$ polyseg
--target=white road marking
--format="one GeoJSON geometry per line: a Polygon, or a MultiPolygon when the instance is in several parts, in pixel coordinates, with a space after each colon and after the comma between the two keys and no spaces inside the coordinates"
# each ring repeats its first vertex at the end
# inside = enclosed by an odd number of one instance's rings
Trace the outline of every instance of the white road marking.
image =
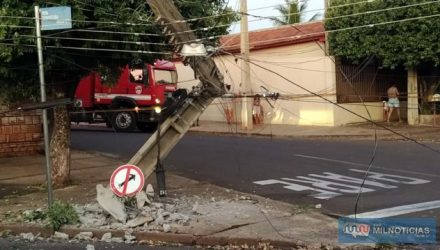
{"type": "Polygon", "coordinates": [[[364,173],[368,173],[368,179],[374,179],[374,180],[390,182],[395,183],[399,183],[411,185],[416,185],[430,183],[431,181],[412,177],[408,177],[397,175],[386,174],[370,171],[361,170],[357,169],[349,169],[350,171],[364,173]]]}
{"type": "Polygon", "coordinates": [[[322,174],[308,174],[308,176],[320,178],[325,179],[329,179],[335,181],[340,181],[344,182],[353,183],[360,185],[360,184],[364,183],[364,185],[371,186],[379,187],[389,189],[397,188],[397,186],[390,185],[371,180],[364,180],[360,178],[356,178],[342,175],[336,174],[329,172],[325,172],[322,174]]]}
{"type": "Polygon", "coordinates": [[[260,185],[261,185],[284,184],[283,188],[295,191],[304,191],[308,190],[316,192],[316,193],[308,195],[315,198],[320,199],[330,199],[334,197],[342,195],[340,193],[334,192],[327,190],[310,187],[302,185],[284,181],[280,180],[270,179],[268,180],[256,181],[252,183],[254,183],[260,185]]]}
{"type": "Polygon", "coordinates": [[[336,192],[340,192],[344,193],[355,194],[361,192],[363,193],[376,191],[374,189],[366,188],[361,189],[360,186],[356,185],[352,185],[341,183],[334,182],[320,179],[301,176],[297,176],[296,179],[290,178],[280,178],[287,181],[299,182],[302,183],[310,184],[315,187],[336,192]]]}
{"type": "MultiPolygon", "coordinates": [[[[390,208],[382,209],[374,211],[362,213],[356,215],[356,218],[384,218],[407,214],[439,208],[440,208],[440,200],[436,200],[434,201],[426,202],[413,204],[394,207],[390,208]]],[[[353,218],[355,217],[354,213],[353,215],[352,215],[347,216],[353,218]]]]}
{"type": "MultiPolygon", "coordinates": [[[[294,154],[294,156],[304,158],[319,160],[324,161],[339,163],[341,163],[349,165],[365,167],[368,167],[368,164],[357,163],[353,162],[340,160],[314,156],[298,154],[294,154]]],[[[373,164],[372,168],[378,169],[382,169],[396,172],[407,173],[413,174],[426,176],[440,178],[440,175],[423,173],[407,170],[394,169],[390,168],[375,166],[373,164]]]]}

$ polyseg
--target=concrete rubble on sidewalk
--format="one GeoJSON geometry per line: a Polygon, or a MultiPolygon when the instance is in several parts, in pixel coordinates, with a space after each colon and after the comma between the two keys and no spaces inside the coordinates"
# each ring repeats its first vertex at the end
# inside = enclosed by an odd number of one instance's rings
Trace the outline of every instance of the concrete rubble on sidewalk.
{"type": "MultiPolygon", "coordinates": [[[[168,187],[168,195],[164,197],[155,196],[153,186],[149,183],[139,195],[128,198],[116,197],[107,185],[109,176],[121,163],[114,159],[84,152],[73,151],[72,178],[78,184],[53,191],[55,198],[70,203],[78,214],[80,223],[73,225],[64,225],[55,233],[46,227],[47,221],[42,215],[46,210],[46,192],[26,193],[0,200],[0,235],[15,234],[19,239],[34,240],[65,241],[76,243],[101,241],[111,243],[122,243],[155,244],[155,242],[172,242],[186,245],[219,246],[266,243],[283,244],[303,247],[315,242],[328,246],[337,246],[337,220],[324,215],[320,212],[326,208],[313,205],[306,208],[273,200],[250,194],[243,193],[171,174],[167,175],[168,187]],[[103,162],[109,167],[102,167],[103,162]]],[[[36,177],[27,177],[23,175],[39,167],[44,161],[43,155],[33,158],[14,158],[14,164],[21,166],[2,170],[9,179],[3,183],[10,183],[28,185],[36,181],[36,177]]],[[[41,183],[44,179],[44,173],[39,170],[38,179],[41,183]]]]}
{"type": "MultiPolygon", "coordinates": [[[[181,234],[191,234],[195,236],[201,236],[214,235],[220,237],[228,237],[232,236],[247,237],[251,233],[256,237],[263,237],[269,234],[273,234],[274,229],[269,225],[276,224],[281,235],[272,236],[277,240],[285,240],[284,235],[298,235],[305,236],[310,233],[309,228],[291,228],[297,223],[309,225],[313,227],[322,227],[325,221],[326,225],[321,232],[314,232],[323,237],[320,242],[334,243],[333,236],[337,226],[335,221],[316,212],[308,211],[304,214],[295,214],[295,210],[287,210],[266,199],[262,202],[259,198],[240,194],[233,194],[229,189],[226,196],[216,196],[207,189],[204,193],[206,197],[195,195],[188,196],[182,195],[176,198],[155,198],[142,190],[142,195],[138,195],[128,198],[123,198],[115,196],[108,187],[98,184],[97,189],[99,203],[91,203],[74,206],[79,216],[81,222],[80,229],[117,230],[123,230],[126,235],[116,237],[109,232],[102,235],[101,240],[105,242],[134,243],[138,241],[132,232],[157,232],[181,234]],[[115,203],[123,207],[115,217],[113,210],[99,204],[107,204],[106,202],[115,203]],[[323,236],[324,228],[330,229],[334,232],[325,232],[328,234],[323,236]],[[120,217],[127,218],[126,222],[120,221],[120,217]],[[143,200],[147,196],[149,203],[143,200]],[[104,193],[105,198],[99,196],[104,193]]],[[[92,238],[91,234],[81,233],[85,238],[92,238]]],[[[83,239],[78,234],[75,239],[83,239]]],[[[311,206],[310,210],[316,209],[311,206]]]]}
{"type": "Polygon", "coordinates": [[[103,187],[103,185],[99,183],[96,187],[97,193],[97,200],[98,202],[102,207],[104,209],[116,219],[121,222],[125,223],[127,219],[127,214],[125,210],[124,204],[118,199],[117,198],[110,189],[103,187]]]}
{"type": "Polygon", "coordinates": [[[59,240],[69,240],[69,235],[65,233],[55,231],[53,237],[52,235],[52,239],[59,240]]]}
{"type": "MultiPolygon", "coordinates": [[[[190,205],[175,200],[170,203],[152,202],[151,200],[154,196],[154,191],[151,184],[147,185],[146,191],[139,192],[135,197],[135,205],[128,205],[124,204],[127,198],[120,198],[113,194],[109,187],[105,187],[101,184],[96,185],[97,195],[97,199],[98,203],[91,203],[83,205],[74,205],[75,209],[79,216],[81,224],[80,228],[87,228],[92,227],[102,229],[125,229],[132,228],[138,230],[154,230],[166,232],[171,232],[173,228],[177,228],[181,226],[189,225],[190,218],[190,214],[184,214],[177,212],[179,207],[190,205]]],[[[85,238],[91,238],[94,236],[83,233],[74,238],[81,240],[85,238]]],[[[105,240],[111,240],[111,236],[106,235],[105,240]]]]}

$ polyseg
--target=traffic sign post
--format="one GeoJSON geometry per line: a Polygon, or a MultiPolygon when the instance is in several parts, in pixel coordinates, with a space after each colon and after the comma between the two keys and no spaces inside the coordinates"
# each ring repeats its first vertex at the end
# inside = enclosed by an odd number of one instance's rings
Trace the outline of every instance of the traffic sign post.
{"type": "Polygon", "coordinates": [[[132,196],[142,190],[144,186],[144,175],[140,168],[136,166],[127,164],[119,167],[114,171],[110,179],[110,186],[112,191],[119,197],[132,196]]]}
{"type": "MultiPolygon", "coordinates": [[[[70,7],[60,7],[44,8],[41,14],[39,6],[34,6],[35,22],[36,30],[37,50],[39,70],[41,103],[46,102],[46,88],[44,73],[44,66],[43,51],[41,31],[44,30],[49,30],[66,29],[71,28],[71,11],[70,7]]],[[[51,207],[53,200],[53,195],[51,174],[52,170],[50,155],[48,120],[47,110],[43,108],[43,127],[44,141],[46,165],[46,175],[48,194],[48,207],[51,207]]]]}

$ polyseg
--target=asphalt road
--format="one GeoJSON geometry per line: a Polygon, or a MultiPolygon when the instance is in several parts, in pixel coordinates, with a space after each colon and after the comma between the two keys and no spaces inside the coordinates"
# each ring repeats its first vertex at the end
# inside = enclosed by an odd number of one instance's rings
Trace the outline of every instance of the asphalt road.
{"type": "MultiPolygon", "coordinates": [[[[411,217],[432,217],[440,215],[440,193],[438,186],[440,181],[439,154],[428,150],[414,143],[399,141],[379,141],[373,165],[362,189],[360,187],[374,150],[374,140],[366,140],[271,139],[267,138],[224,136],[190,133],[177,145],[165,161],[166,169],[183,176],[233,189],[295,204],[314,206],[320,204],[324,212],[339,215],[354,215],[357,194],[362,190],[357,209],[358,216],[377,217],[406,216],[411,217]]],[[[116,133],[108,130],[98,131],[72,130],[72,147],[76,149],[95,151],[116,154],[128,160],[151,134],[141,133],[116,133]]],[[[428,144],[433,147],[440,150],[440,144],[428,144]]]]}

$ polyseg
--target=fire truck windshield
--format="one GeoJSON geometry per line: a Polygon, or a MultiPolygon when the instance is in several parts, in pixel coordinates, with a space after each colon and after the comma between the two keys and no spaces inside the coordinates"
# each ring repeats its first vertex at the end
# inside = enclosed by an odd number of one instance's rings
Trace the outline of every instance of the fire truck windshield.
{"type": "Polygon", "coordinates": [[[155,81],[158,83],[163,84],[176,84],[178,79],[177,78],[177,72],[172,70],[163,70],[155,69],[154,72],[155,81]]]}

